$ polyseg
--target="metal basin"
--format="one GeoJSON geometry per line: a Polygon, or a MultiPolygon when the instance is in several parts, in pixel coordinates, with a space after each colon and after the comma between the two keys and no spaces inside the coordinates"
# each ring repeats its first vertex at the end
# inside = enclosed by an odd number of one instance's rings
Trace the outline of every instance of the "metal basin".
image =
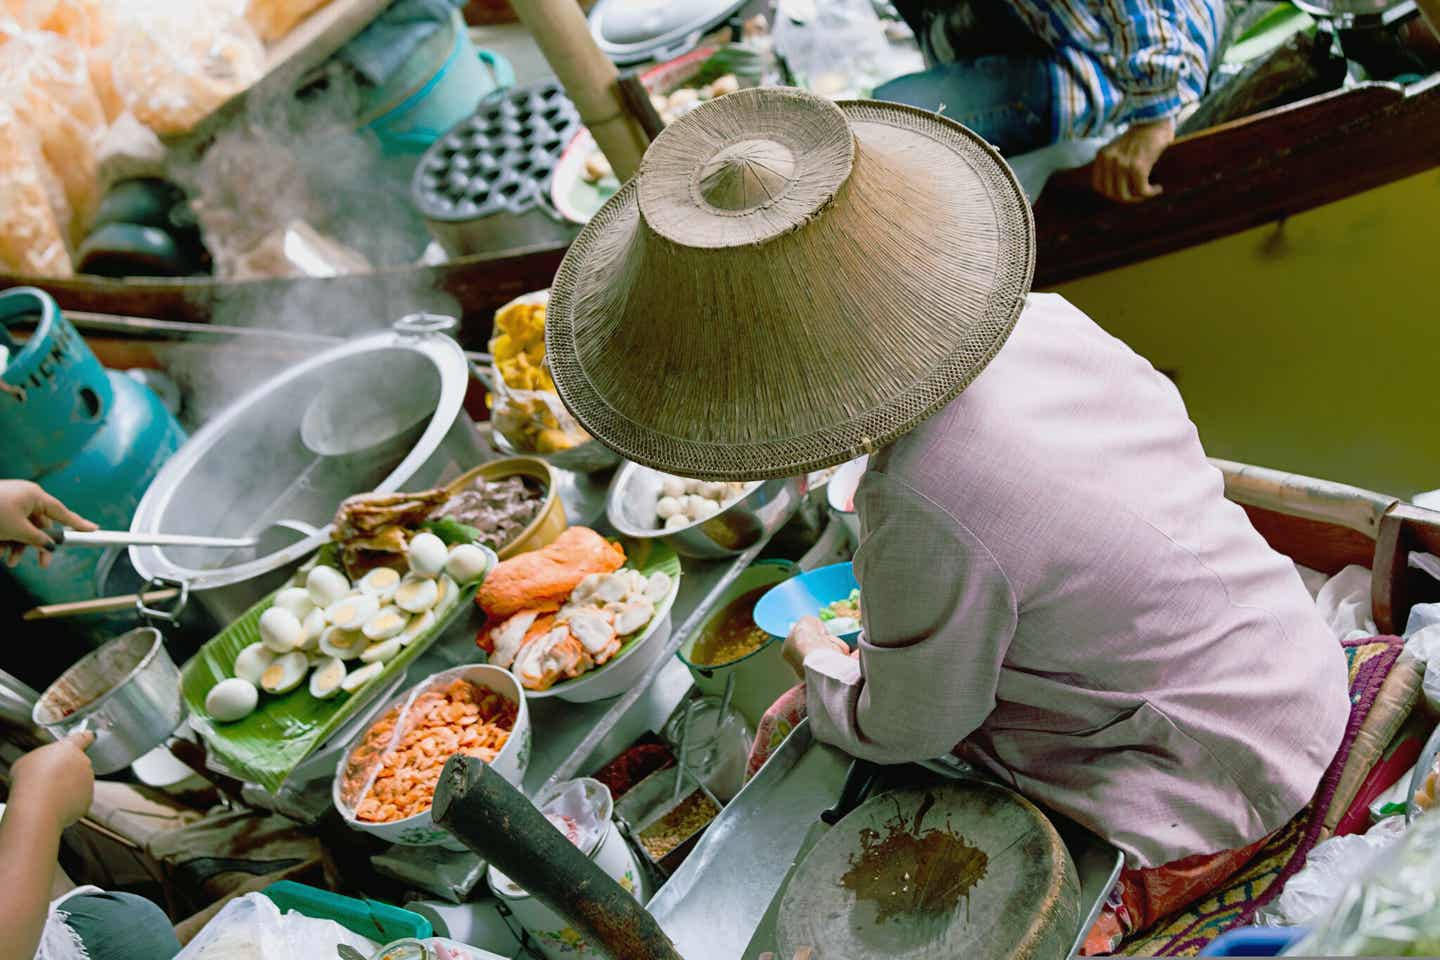
{"type": "Polygon", "coordinates": [[[617,473],[607,501],[607,518],[611,526],[624,535],[636,539],[661,539],[685,557],[716,558],[736,555],[770,536],[787,522],[799,506],[803,497],[803,481],[798,478],[768,480],[752,484],[748,493],[714,516],[674,531],[657,529],[653,510],[661,484],[666,474],[628,461],[617,473]]]}
{"type": "Polygon", "coordinates": [[[281,372],[206,424],[169,460],[143,497],[130,528],[137,532],[177,532],[241,537],[258,535],[283,519],[312,525],[316,532],[260,553],[148,547],[130,548],[130,559],[140,577],[185,582],[215,620],[228,623],[283,580],[294,567],[329,539],[331,520],[340,501],[354,493],[425,489],[465,470],[483,458],[476,430],[462,409],[469,369],[459,345],[446,334],[454,320],[418,315],[398,321],[393,331],[356,338],[281,372]],[[344,401],[362,395],[393,398],[400,415],[387,415],[389,405],[344,401]]]}
{"type": "Polygon", "coordinates": [[[96,773],[102,775],[123,769],[138,758],[166,741],[179,725],[183,716],[179,685],[179,671],[164,648],[159,630],[143,626],[115,638],[74,664],[48,688],[34,706],[33,721],[58,738],[81,729],[93,732],[95,740],[87,751],[96,773]]]}

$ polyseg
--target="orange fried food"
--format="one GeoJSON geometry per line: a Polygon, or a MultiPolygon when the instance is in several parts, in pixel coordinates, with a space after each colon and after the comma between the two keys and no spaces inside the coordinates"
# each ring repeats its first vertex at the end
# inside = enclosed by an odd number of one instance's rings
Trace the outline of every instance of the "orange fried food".
{"type": "Polygon", "coordinates": [[[497,692],[457,679],[445,687],[428,690],[416,697],[402,722],[397,705],[374,724],[348,759],[341,783],[341,798],[355,810],[355,818],[371,822],[388,822],[412,816],[429,808],[444,763],[457,752],[491,762],[507,742],[518,712],[518,705],[497,692]],[[405,724],[399,737],[394,736],[397,722],[405,724]]]}
{"type": "Polygon", "coordinates": [[[499,621],[525,609],[558,608],[581,581],[590,574],[614,572],[625,563],[625,554],[622,548],[609,542],[588,527],[571,527],[550,544],[540,550],[520,555],[500,563],[490,572],[477,594],[476,602],[492,621],[499,621]]]}

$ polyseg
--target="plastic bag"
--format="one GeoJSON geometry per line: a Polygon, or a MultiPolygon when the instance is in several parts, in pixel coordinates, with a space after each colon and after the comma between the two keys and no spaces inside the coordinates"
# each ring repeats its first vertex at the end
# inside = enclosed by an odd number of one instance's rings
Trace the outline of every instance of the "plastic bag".
{"type": "Polygon", "coordinates": [[[1320,919],[1349,883],[1363,872],[1373,860],[1390,848],[1405,834],[1404,817],[1390,817],[1379,822],[1366,833],[1329,839],[1315,846],[1306,859],[1305,867],[1286,882],[1280,895],[1259,913],[1259,922],[1273,926],[1310,926],[1320,919]]]}
{"type": "Polygon", "coordinates": [[[607,790],[591,781],[573,780],[556,785],[540,802],[542,815],[581,851],[588,853],[596,846],[603,832],[608,828],[611,803],[607,790]]]}
{"type": "Polygon", "coordinates": [[[1316,599],[1317,609],[1341,641],[1370,638],[1377,635],[1378,630],[1370,614],[1372,573],[1365,567],[1351,564],[1335,574],[1321,589],[1316,599]]]}
{"type": "Polygon", "coordinates": [[[0,23],[0,96],[13,110],[20,123],[30,127],[53,176],[60,185],[64,198],[51,196],[52,211],[63,235],[72,246],[82,238],[97,204],[98,141],[107,123],[88,71],[85,52],[69,39],[41,30],[23,30],[14,23],[0,23]]]}
{"type": "Polygon", "coordinates": [[[1427,703],[1435,710],[1440,710],[1440,624],[1434,624],[1422,628],[1409,635],[1403,650],[1425,664],[1425,670],[1422,681],[1422,692],[1427,703]]]}
{"type": "Polygon", "coordinates": [[[303,20],[316,10],[326,5],[330,0],[250,0],[245,15],[247,20],[264,42],[273,42],[286,36],[303,20]]]}
{"type": "Polygon", "coordinates": [[[232,0],[123,0],[106,5],[105,21],[99,29],[106,37],[94,51],[95,68],[110,79],[98,81],[97,86],[111,86],[117,103],[161,136],[186,132],[215,109],[256,82],[265,73],[266,57],[262,42],[232,0]]]}
{"type": "Polygon", "coordinates": [[[12,108],[0,100],[0,270],[21,275],[68,276],[74,272],[54,206],[55,194],[63,200],[63,194],[41,153],[33,131],[19,120],[12,108]]]}
{"type": "Polygon", "coordinates": [[[174,960],[295,960],[299,958],[331,958],[337,956],[337,944],[346,944],[368,957],[377,948],[375,943],[350,931],[334,921],[313,919],[294,911],[282,915],[273,901],[261,893],[252,893],[229,902],[177,956],[174,960]]]}
{"type": "Polygon", "coordinates": [[[1440,900],[1434,893],[1440,886],[1440,815],[1419,817],[1391,848],[1369,861],[1362,874],[1346,884],[1341,895],[1307,937],[1286,952],[1294,956],[1440,956],[1440,900]]]}
{"type": "Polygon", "coordinates": [[[556,391],[545,357],[545,313],[549,298],[548,290],[527,294],[503,306],[495,315],[495,335],[489,344],[494,359],[491,404],[493,426],[518,452],[552,454],[572,449],[591,439],[564,407],[556,391]]]}
{"type": "MultiPolygon", "coordinates": [[[[803,86],[818,95],[837,98],[867,96],[875,86],[905,71],[907,65],[898,65],[893,61],[902,56],[887,40],[884,27],[870,0],[825,0],[821,2],[788,0],[777,9],[773,34],[774,48],[803,86]]],[[[908,66],[919,69],[923,63],[913,63],[908,66]]]]}

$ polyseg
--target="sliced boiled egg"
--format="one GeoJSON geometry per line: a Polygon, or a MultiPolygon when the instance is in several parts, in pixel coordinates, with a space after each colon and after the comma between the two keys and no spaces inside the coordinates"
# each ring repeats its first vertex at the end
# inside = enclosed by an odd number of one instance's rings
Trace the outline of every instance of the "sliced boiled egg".
{"type": "Polygon", "coordinates": [[[389,567],[377,567],[365,575],[359,582],[357,586],[361,593],[374,597],[381,601],[390,600],[401,581],[401,573],[389,567]]]}
{"type": "Polygon", "coordinates": [[[262,673],[276,659],[276,654],[270,650],[260,641],[243,648],[236,657],[233,668],[234,676],[246,680],[253,686],[258,685],[262,673]]]}
{"type": "Polygon", "coordinates": [[[438,612],[444,610],[459,597],[459,588],[453,579],[447,575],[441,575],[437,580],[437,598],[433,609],[438,612]]]}
{"type": "Polygon", "coordinates": [[[296,688],[304,679],[309,667],[308,657],[302,652],[296,651],[279,656],[262,674],[260,687],[268,693],[275,694],[284,694],[296,688]]]}
{"type": "Polygon", "coordinates": [[[325,609],[325,615],[329,623],[344,630],[358,630],[379,611],[379,602],[376,598],[362,594],[353,594],[343,598],[325,609]]]}
{"type": "Polygon", "coordinates": [[[273,606],[288,610],[303,622],[305,618],[316,606],[305,588],[291,586],[279,591],[276,595],[273,606]]]}
{"type": "Polygon", "coordinates": [[[407,646],[426,633],[435,626],[436,620],[433,611],[426,611],[416,616],[412,617],[408,626],[397,638],[403,646],[407,646]]]}
{"type": "Polygon", "coordinates": [[[321,654],[342,660],[349,660],[358,657],[369,643],[360,631],[347,631],[333,626],[327,628],[321,635],[318,646],[321,654]]]}
{"type": "Polygon", "coordinates": [[[439,597],[439,586],[435,580],[420,577],[413,574],[404,578],[397,590],[393,599],[396,606],[409,613],[423,613],[436,605],[439,597]]]}
{"type": "Polygon", "coordinates": [[[384,668],[383,663],[375,662],[351,671],[347,674],[341,684],[341,689],[348,693],[354,693],[381,674],[384,668]]]}
{"type": "Polygon", "coordinates": [[[393,659],[402,651],[402,643],[397,639],[394,638],[372,643],[362,652],[360,658],[363,662],[381,664],[393,659]]]}
{"type": "Polygon", "coordinates": [[[324,611],[313,607],[302,622],[303,639],[299,649],[312,653],[318,650],[318,640],[327,627],[324,611]]]}
{"type": "Polygon", "coordinates": [[[261,640],[266,648],[277,654],[285,654],[299,647],[304,640],[304,632],[300,621],[290,610],[272,606],[264,611],[259,618],[258,627],[261,640]]]}
{"type": "Polygon", "coordinates": [[[331,657],[324,659],[317,664],[310,676],[309,689],[311,696],[317,699],[328,699],[339,693],[347,674],[347,668],[342,660],[331,657]]]}
{"type": "Polygon", "coordinates": [[[386,606],[380,610],[363,625],[362,634],[370,641],[384,641],[397,636],[404,631],[410,621],[410,616],[394,607],[386,606]]]}

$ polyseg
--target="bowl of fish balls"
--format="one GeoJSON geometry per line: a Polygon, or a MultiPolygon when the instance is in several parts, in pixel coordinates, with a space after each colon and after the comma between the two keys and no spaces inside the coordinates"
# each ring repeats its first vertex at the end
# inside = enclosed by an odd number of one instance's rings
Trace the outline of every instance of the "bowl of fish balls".
{"type": "Polygon", "coordinates": [[[633,539],[662,539],[683,556],[710,558],[736,555],[773,533],[791,517],[801,501],[804,483],[798,478],[743,482],[706,481],[684,478],[628,462],[617,473],[607,500],[607,520],[618,532],[633,539]]]}

